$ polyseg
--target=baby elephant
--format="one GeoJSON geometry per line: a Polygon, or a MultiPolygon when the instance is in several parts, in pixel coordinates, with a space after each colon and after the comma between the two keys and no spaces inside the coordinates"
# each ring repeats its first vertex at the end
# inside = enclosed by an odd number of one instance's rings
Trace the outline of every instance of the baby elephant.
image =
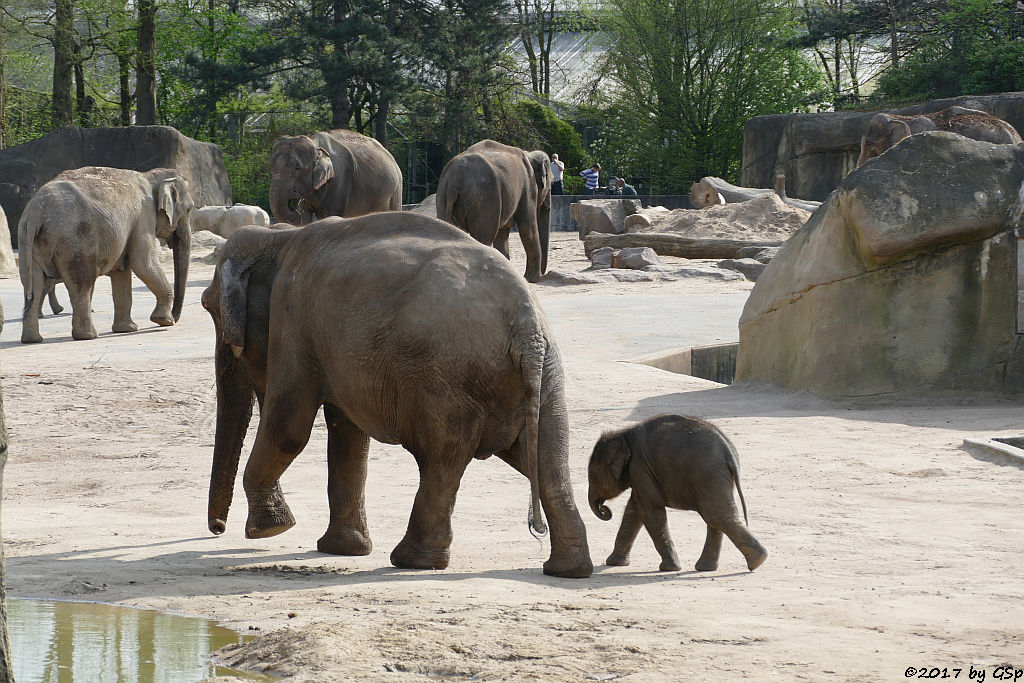
{"type": "Polygon", "coordinates": [[[748,568],[753,571],[764,562],[768,553],[746,528],[746,508],[739,482],[737,453],[728,438],[711,423],[695,418],[664,414],[624,430],[603,434],[594,447],[589,464],[589,499],[592,510],[602,520],[611,520],[611,512],[604,503],[632,487],[612,554],[605,560],[608,565],[627,566],[632,545],[642,525],[646,527],[662,559],[659,570],[676,571],[681,568],[667,525],[666,507],[697,511],[707,524],[707,535],[703,551],[695,566],[696,571],[711,571],[717,569],[723,534],[727,535],[746,558],[748,568]],[[739,516],[732,491],[734,484],[743,507],[743,522],[739,516]]]}

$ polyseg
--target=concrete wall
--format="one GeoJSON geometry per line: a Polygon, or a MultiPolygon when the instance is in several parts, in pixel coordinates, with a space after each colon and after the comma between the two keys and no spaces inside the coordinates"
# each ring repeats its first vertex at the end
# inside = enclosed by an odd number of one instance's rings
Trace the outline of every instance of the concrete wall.
{"type": "MultiPolygon", "coordinates": [[[[787,195],[796,198],[824,201],[854,167],[859,154],[860,139],[876,111],[807,114],[773,115],[752,118],[745,123],[744,135],[741,186],[771,188],[778,173],[785,173],[787,195]]],[[[889,111],[899,114],[916,114],[933,112],[955,105],[983,110],[1007,121],[1019,131],[1024,131],[1024,92],[983,96],[969,96],[931,101],[923,104],[889,111]]]]}

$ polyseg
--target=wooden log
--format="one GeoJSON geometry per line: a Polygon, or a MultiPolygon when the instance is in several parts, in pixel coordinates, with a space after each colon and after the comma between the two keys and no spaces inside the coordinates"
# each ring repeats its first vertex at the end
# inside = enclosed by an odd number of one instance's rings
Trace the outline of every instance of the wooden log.
{"type": "Polygon", "coordinates": [[[584,240],[585,253],[589,257],[594,250],[606,246],[618,249],[625,247],[651,247],[658,255],[700,259],[715,259],[738,258],[738,251],[745,247],[761,247],[765,248],[780,246],[783,242],[775,241],[736,240],[713,238],[690,238],[668,233],[629,233],[616,235],[592,232],[584,240]]]}

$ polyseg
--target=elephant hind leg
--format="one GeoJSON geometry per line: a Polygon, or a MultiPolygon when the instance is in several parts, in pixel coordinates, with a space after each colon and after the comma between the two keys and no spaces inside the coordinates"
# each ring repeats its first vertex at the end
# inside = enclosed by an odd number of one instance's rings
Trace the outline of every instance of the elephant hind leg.
{"type": "Polygon", "coordinates": [[[39,328],[39,319],[42,313],[42,306],[47,286],[53,285],[46,277],[44,272],[33,264],[30,270],[30,282],[25,283],[25,295],[23,313],[21,343],[42,343],[42,338],[39,328]]]}
{"type": "Polygon", "coordinates": [[[420,471],[420,483],[415,499],[406,534],[402,540],[391,553],[391,562],[395,567],[417,569],[445,569],[449,562],[449,548],[453,537],[451,523],[457,492],[465,469],[475,454],[459,447],[469,440],[460,440],[448,444],[449,448],[439,449],[444,455],[438,458],[436,453],[415,454],[420,471]]]}
{"type": "Polygon", "coordinates": [[[93,323],[92,314],[92,302],[95,284],[95,277],[82,273],[71,273],[69,277],[65,277],[65,285],[68,290],[72,311],[72,337],[77,340],[88,340],[97,338],[98,334],[93,323]]]}
{"type": "Polygon", "coordinates": [[[301,371],[296,363],[284,363],[282,367],[272,367],[268,380],[268,390],[261,407],[260,422],[255,442],[243,476],[243,484],[248,500],[249,510],[245,533],[247,538],[262,538],[277,535],[294,526],[295,520],[286,503],[279,482],[280,477],[294,459],[306,446],[319,405],[317,378],[310,373],[301,371]]]}
{"type": "Polygon", "coordinates": [[[369,442],[369,438],[363,431],[347,420],[341,412],[328,404],[324,404],[324,415],[328,432],[328,493],[330,512],[329,527],[317,543],[317,550],[325,553],[350,556],[367,555],[372,551],[372,545],[367,526],[365,508],[365,488],[369,442]]]}
{"type": "MultiPolygon", "coordinates": [[[[766,550],[750,532],[733,506],[732,514],[727,517],[720,517],[716,519],[704,519],[708,524],[708,542],[710,542],[712,530],[726,535],[746,559],[748,569],[752,571],[763,564],[768,554],[766,550]]],[[[707,552],[707,543],[704,551],[707,552]]],[[[700,560],[704,559],[703,553],[700,560]]]]}

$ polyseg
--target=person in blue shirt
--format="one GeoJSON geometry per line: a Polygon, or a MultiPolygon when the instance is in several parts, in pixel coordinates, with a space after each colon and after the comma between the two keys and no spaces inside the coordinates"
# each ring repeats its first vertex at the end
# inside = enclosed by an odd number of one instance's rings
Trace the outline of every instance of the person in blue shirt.
{"type": "Polygon", "coordinates": [[[599,180],[600,164],[595,162],[591,168],[580,172],[579,175],[585,179],[585,194],[590,195],[596,194],[599,184],[599,180]]]}

